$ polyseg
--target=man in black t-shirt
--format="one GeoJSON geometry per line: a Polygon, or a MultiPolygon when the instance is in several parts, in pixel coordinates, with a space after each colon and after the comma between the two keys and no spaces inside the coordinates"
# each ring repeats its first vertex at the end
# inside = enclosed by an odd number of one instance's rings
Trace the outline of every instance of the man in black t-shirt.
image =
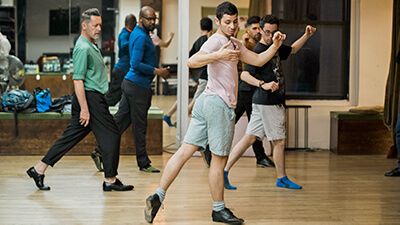
{"type": "MultiPolygon", "coordinates": [[[[285,153],[284,155],[286,134],[285,121],[285,96],[283,75],[281,70],[280,61],[287,59],[289,55],[297,52],[315,32],[317,29],[309,25],[305,29],[305,33],[290,46],[282,45],[275,56],[268,62],[261,67],[247,65],[241,75],[241,79],[253,86],[259,87],[255,91],[253,97],[253,109],[251,118],[246,131],[246,135],[238,142],[231,152],[225,170],[227,174],[233,165],[250,145],[254,143],[257,138],[260,139],[266,137],[273,143],[273,156],[276,167],[277,176],[276,187],[295,189],[301,189],[302,187],[287,178],[285,168],[285,153]]],[[[254,52],[258,53],[267,50],[272,43],[273,34],[278,31],[279,25],[279,20],[275,17],[271,15],[266,15],[260,22],[260,26],[262,30],[262,39],[255,47],[254,52]]],[[[227,175],[224,180],[225,187],[235,187],[230,185],[227,175]]]]}
{"type": "MultiPolygon", "coordinates": [[[[244,113],[246,111],[248,122],[251,118],[252,106],[252,97],[256,87],[250,85],[243,81],[239,80],[238,94],[238,98],[237,105],[235,109],[235,113],[236,117],[235,122],[237,123],[244,113]]],[[[244,44],[248,49],[253,51],[256,44],[260,41],[261,37],[260,29],[260,25],[259,25],[261,18],[257,16],[252,16],[247,20],[246,25],[246,34],[243,35],[242,40],[244,44]]],[[[256,160],[256,165],[259,167],[275,167],[274,162],[267,156],[263,147],[263,141],[257,140],[253,143],[252,148],[255,154],[256,160]]],[[[230,189],[229,187],[226,188],[230,189]]]]}

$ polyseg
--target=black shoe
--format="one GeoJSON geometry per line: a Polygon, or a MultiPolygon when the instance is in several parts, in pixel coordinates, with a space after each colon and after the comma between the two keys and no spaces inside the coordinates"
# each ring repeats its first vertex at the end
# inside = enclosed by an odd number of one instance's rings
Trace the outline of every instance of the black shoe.
{"type": "Polygon", "coordinates": [[[210,167],[211,160],[212,156],[212,154],[208,147],[208,145],[204,151],[200,151],[200,152],[205,163],[208,168],[210,167]]]}
{"type": "Polygon", "coordinates": [[[146,199],[146,207],[144,211],[145,215],[145,219],[148,223],[152,223],[158,211],[161,206],[161,202],[158,195],[157,194],[153,194],[146,199]]]}
{"type": "Polygon", "coordinates": [[[215,222],[221,222],[229,224],[238,225],[240,225],[244,223],[244,220],[240,218],[237,218],[228,208],[224,208],[223,210],[216,212],[217,211],[212,211],[212,220],[215,222]]]}
{"type": "Polygon", "coordinates": [[[119,179],[115,179],[117,180],[113,183],[111,183],[103,182],[103,191],[107,192],[110,191],[129,191],[133,190],[134,186],[132,185],[124,185],[119,179]]]}
{"type": "Polygon", "coordinates": [[[99,170],[97,171],[103,172],[104,170],[102,166],[102,164],[103,162],[101,153],[96,149],[96,150],[91,153],[91,157],[93,160],[97,169],[99,170]]]}
{"type": "Polygon", "coordinates": [[[257,160],[257,163],[256,163],[258,167],[275,167],[275,165],[273,161],[269,158],[268,157],[266,158],[261,160],[257,160]]]}
{"type": "Polygon", "coordinates": [[[149,173],[160,173],[160,170],[150,165],[147,166],[142,168],[140,168],[140,172],[141,171],[149,173]]]}
{"type": "Polygon", "coordinates": [[[385,174],[385,176],[395,177],[396,176],[400,176],[400,167],[397,167],[393,169],[394,170],[389,171],[388,170],[385,174]]]}
{"type": "Polygon", "coordinates": [[[44,184],[44,178],[45,176],[46,175],[37,173],[33,166],[26,171],[29,176],[29,177],[33,178],[37,187],[41,190],[50,190],[50,187],[44,184]]]}

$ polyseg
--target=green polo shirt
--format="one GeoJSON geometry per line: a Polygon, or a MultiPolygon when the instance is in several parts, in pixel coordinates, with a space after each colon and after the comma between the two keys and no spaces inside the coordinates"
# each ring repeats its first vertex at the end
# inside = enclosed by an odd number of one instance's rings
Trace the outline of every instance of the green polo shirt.
{"type": "Polygon", "coordinates": [[[73,76],[73,80],[83,80],[84,84],[85,90],[92,91],[97,91],[104,94],[108,91],[108,83],[107,76],[106,67],[103,61],[103,58],[100,51],[96,46],[83,36],[80,36],[77,41],[74,48],[73,53],[73,63],[74,69],[73,76]]]}

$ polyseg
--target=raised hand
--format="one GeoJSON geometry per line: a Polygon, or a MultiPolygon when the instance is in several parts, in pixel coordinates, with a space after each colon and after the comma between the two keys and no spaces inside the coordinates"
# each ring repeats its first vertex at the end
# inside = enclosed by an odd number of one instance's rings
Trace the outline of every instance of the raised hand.
{"type": "Polygon", "coordinates": [[[307,25],[305,29],[305,34],[309,36],[311,36],[316,32],[316,28],[310,25],[307,25]]]}
{"type": "Polygon", "coordinates": [[[286,39],[286,35],[278,31],[276,32],[275,33],[272,39],[273,40],[273,44],[277,46],[278,47],[280,47],[285,39],[286,39]]]}

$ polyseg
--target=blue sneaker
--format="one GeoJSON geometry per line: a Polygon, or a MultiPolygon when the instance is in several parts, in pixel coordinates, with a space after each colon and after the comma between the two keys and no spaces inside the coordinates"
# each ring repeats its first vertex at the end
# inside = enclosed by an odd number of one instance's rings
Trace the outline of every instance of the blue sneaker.
{"type": "Polygon", "coordinates": [[[174,125],[171,120],[171,118],[167,115],[163,115],[163,120],[167,123],[169,127],[174,127],[174,125]]]}
{"type": "Polygon", "coordinates": [[[229,172],[228,171],[224,171],[224,188],[230,190],[236,190],[237,188],[237,187],[230,184],[228,177],[229,172]]]}
{"type": "Polygon", "coordinates": [[[287,176],[280,178],[277,179],[276,184],[277,187],[292,189],[302,189],[302,186],[299,185],[291,181],[287,178],[287,176]]]}

